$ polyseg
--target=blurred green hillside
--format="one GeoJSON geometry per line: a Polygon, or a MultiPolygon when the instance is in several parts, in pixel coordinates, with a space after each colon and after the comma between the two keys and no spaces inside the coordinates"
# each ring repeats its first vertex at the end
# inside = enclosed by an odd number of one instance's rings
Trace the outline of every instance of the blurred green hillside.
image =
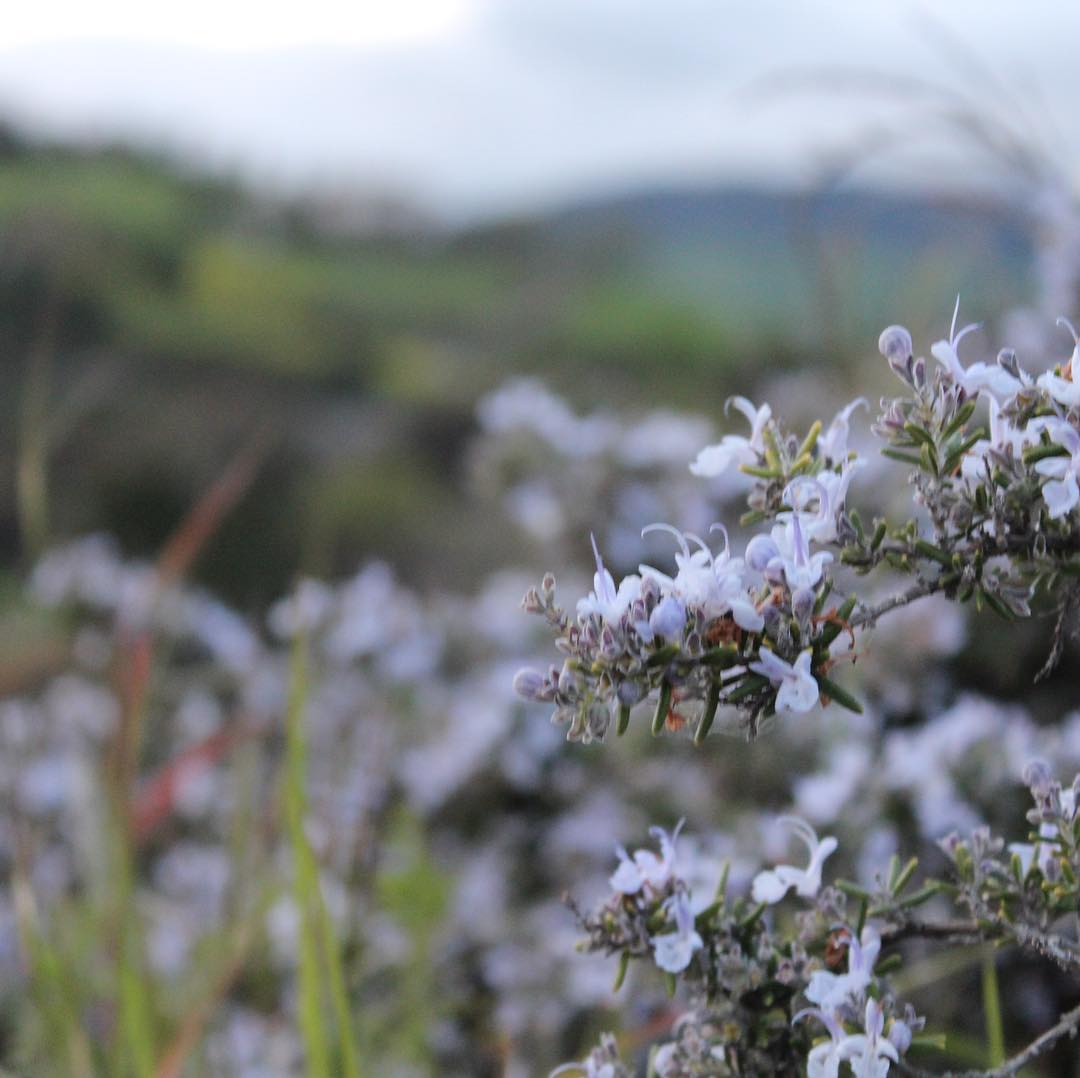
{"type": "Polygon", "coordinates": [[[183,510],[246,441],[259,433],[269,445],[259,479],[221,534],[203,572],[209,583],[243,607],[261,605],[299,569],[331,575],[374,553],[389,557],[412,579],[464,579],[514,556],[515,536],[479,526],[460,479],[476,398],[512,374],[537,374],[582,404],[668,404],[717,413],[724,398],[780,366],[865,360],[881,325],[899,318],[939,328],[959,288],[970,311],[1024,299],[1030,252],[1021,226],[993,209],[933,204],[843,191],[803,197],[780,192],[737,190],[668,191],[596,201],[535,217],[453,231],[416,219],[378,228],[356,226],[361,200],[276,201],[230,180],[192,174],[170,162],[120,149],[86,151],[25,141],[9,132],[0,137],[0,330],[5,409],[0,534],[9,560],[26,552],[18,531],[16,475],[29,480],[38,539],[107,528],[133,553],[156,550],[183,510]]]}

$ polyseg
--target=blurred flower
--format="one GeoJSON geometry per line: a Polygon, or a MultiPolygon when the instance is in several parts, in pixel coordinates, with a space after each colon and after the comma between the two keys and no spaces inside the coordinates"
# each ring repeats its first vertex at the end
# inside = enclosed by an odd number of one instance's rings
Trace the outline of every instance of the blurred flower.
{"type": "Polygon", "coordinates": [[[859,397],[850,403],[835,416],[828,429],[819,439],[819,447],[824,458],[836,466],[846,463],[849,454],[848,441],[850,430],[850,416],[857,407],[869,408],[866,398],[859,397]]]}
{"type": "Polygon", "coordinates": [[[712,477],[720,475],[733,465],[754,464],[764,447],[764,430],[772,415],[771,408],[767,403],[757,408],[746,398],[737,396],[728,400],[728,406],[733,405],[747,418],[751,425],[751,438],[735,435],[725,435],[719,443],[702,449],[689,467],[693,474],[703,477],[712,477]]]}
{"type": "Polygon", "coordinates": [[[749,663],[749,669],[769,679],[774,686],[778,686],[775,708],[777,712],[807,712],[818,703],[820,694],[818,684],[811,671],[812,649],[807,649],[800,653],[793,665],[775,655],[769,648],[763,646],[759,651],[759,660],[749,663]]]}
{"type": "Polygon", "coordinates": [[[657,857],[651,850],[638,849],[631,860],[624,847],[619,846],[615,849],[621,863],[609,882],[614,890],[623,894],[636,894],[646,883],[659,892],[674,877],[676,857],[676,840],[685,821],[680,819],[670,836],[660,827],[650,827],[650,833],[660,844],[661,856],[657,857]]]}
{"type": "Polygon", "coordinates": [[[780,818],[779,822],[787,826],[797,838],[805,844],[810,855],[809,862],[805,870],[786,865],[779,865],[774,869],[761,872],[754,879],[752,886],[752,897],[755,902],[764,902],[771,905],[780,901],[793,886],[800,897],[815,898],[821,886],[823,862],[838,848],[837,840],[831,835],[819,841],[813,828],[803,820],[790,816],[780,818]]]}
{"type": "Polygon", "coordinates": [[[1080,340],[1071,322],[1064,318],[1058,318],[1058,324],[1069,331],[1074,341],[1074,350],[1066,366],[1064,376],[1048,370],[1038,378],[1037,385],[1045,390],[1053,399],[1067,408],[1077,407],[1080,403],[1080,382],[1075,381],[1080,369],[1080,340]]]}
{"type": "Polygon", "coordinates": [[[937,341],[931,348],[931,353],[946,370],[956,383],[972,396],[983,390],[989,390],[992,394],[1009,395],[1022,387],[1020,382],[997,364],[989,365],[981,361],[973,364],[965,370],[959,359],[957,351],[960,341],[971,332],[980,328],[978,324],[969,324],[957,333],[956,324],[959,307],[959,296],[957,296],[948,340],[937,341]]]}
{"type": "Polygon", "coordinates": [[[871,982],[874,968],[881,945],[880,935],[873,926],[867,925],[863,928],[861,940],[848,933],[848,947],[847,951],[848,971],[844,974],[836,974],[826,970],[818,970],[812,974],[809,985],[805,993],[807,998],[825,1010],[837,1010],[846,1003],[856,1003],[862,996],[871,982]]]}
{"type": "Polygon", "coordinates": [[[668,900],[665,906],[673,914],[676,926],[676,931],[652,937],[656,965],[670,973],[679,973],[687,968],[695,952],[704,946],[702,938],[695,930],[694,918],[688,895],[680,890],[668,900]]]}
{"type": "Polygon", "coordinates": [[[640,593],[641,579],[634,574],[623,578],[617,590],[611,573],[605,567],[596,543],[595,536],[591,536],[592,547],[596,564],[596,572],[593,578],[593,591],[586,597],[578,601],[577,610],[579,616],[586,617],[592,614],[598,614],[607,624],[616,625],[623,615],[640,593]]]}
{"type": "Polygon", "coordinates": [[[890,1040],[881,1038],[884,1026],[884,1018],[882,1008],[876,1000],[867,1000],[864,1023],[865,1033],[845,1037],[839,1046],[839,1053],[842,1059],[848,1060],[855,1078],[884,1078],[888,1074],[890,1062],[899,1062],[897,1049],[890,1040]]]}
{"type": "Polygon", "coordinates": [[[1035,471],[1049,479],[1041,488],[1051,519],[1058,519],[1068,514],[1080,501],[1080,488],[1076,479],[1080,473],[1080,436],[1071,424],[1059,419],[1046,420],[1046,428],[1052,440],[1067,450],[1068,456],[1052,457],[1038,461],[1035,465],[1035,471]]]}

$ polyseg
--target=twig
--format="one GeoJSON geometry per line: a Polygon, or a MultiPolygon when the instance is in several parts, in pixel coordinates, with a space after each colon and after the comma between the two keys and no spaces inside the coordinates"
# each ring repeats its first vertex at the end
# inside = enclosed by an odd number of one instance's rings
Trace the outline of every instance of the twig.
{"type": "Polygon", "coordinates": [[[873,606],[863,606],[850,620],[851,628],[865,627],[871,627],[885,614],[938,591],[942,584],[937,580],[927,581],[921,580],[906,589],[873,606]]]}
{"type": "Polygon", "coordinates": [[[889,928],[881,933],[882,943],[892,943],[911,938],[922,938],[944,940],[980,940],[993,938],[985,927],[974,921],[958,921],[936,922],[910,921],[889,928]]]}
{"type": "Polygon", "coordinates": [[[989,1070],[948,1071],[940,1075],[914,1067],[901,1061],[899,1070],[912,1078],[1006,1078],[1015,1074],[1050,1049],[1065,1036],[1075,1036],[1080,1024],[1080,1005],[1060,1016],[1057,1023],[1000,1066],[989,1070]]]}

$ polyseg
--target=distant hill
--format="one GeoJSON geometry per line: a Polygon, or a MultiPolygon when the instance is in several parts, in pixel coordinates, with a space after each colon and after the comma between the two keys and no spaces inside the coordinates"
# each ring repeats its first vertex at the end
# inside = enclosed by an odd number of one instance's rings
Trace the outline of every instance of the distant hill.
{"type": "MultiPolygon", "coordinates": [[[[871,353],[880,326],[899,319],[941,333],[958,289],[973,319],[1024,297],[1030,255],[1021,225],[994,209],[842,191],[818,196],[741,189],[642,192],[572,206],[538,217],[449,233],[391,206],[392,216],[361,235],[346,204],[330,215],[324,202],[272,202],[226,179],[189,174],[166,161],[118,148],[93,152],[31,143],[0,131],[0,345],[6,455],[23,455],[34,423],[47,424],[52,530],[61,534],[105,526],[139,549],[154,549],[182,510],[254,429],[271,430],[274,448],[263,488],[249,499],[215,568],[217,586],[250,601],[275,593],[300,564],[328,573],[377,552],[409,564],[418,544],[434,542],[462,574],[475,559],[499,560],[499,536],[479,533],[458,483],[476,397],[512,373],[538,374],[582,403],[661,403],[705,410],[782,365],[852,362],[871,353]],[[250,559],[251,536],[257,536],[261,557],[250,559]],[[423,525],[439,518],[441,535],[423,525]]],[[[16,549],[15,491],[0,489],[0,534],[16,549]]]]}

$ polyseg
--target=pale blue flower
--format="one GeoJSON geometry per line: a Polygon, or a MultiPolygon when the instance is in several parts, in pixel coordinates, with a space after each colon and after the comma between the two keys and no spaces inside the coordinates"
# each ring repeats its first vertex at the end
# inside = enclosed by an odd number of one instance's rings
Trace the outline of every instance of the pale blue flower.
{"type": "Polygon", "coordinates": [[[827,836],[819,841],[813,828],[799,817],[781,817],[779,822],[790,828],[796,837],[806,845],[810,855],[809,862],[805,870],[786,865],[780,865],[773,869],[761,872],[754,879],[752,885],[752,896],[754,901],[775,904],[783,898],[790,888],[794,887],[798,895],[805,898],[815,898],[821,886],[823,863],[838,848],[837,840],[832,836],[827,836]]]}
{"type": "Polygon", "coordinates": [[[835,416],[827,431],[819,437],[818,447],[823,457],[836,465],[848,461],[848,440],[850,432],[850,417],[854,410],[860,406],[868,408],[868,403],[865,398],[860,397],[850,403],[835,416]]]}
{"type": "Polygon", "coordinates": [[[844,461],[839,472],[827,470],[814,477],[801,477],[793,481],[785,491],[785,500],[793,506],[794,514],[801,514],[800,529],[808,542],[827,543],[838,539],[838,522],[845,505],[848,488],[855,473],[866,465],[862,460],[844,461]],[[807,508],[816,498],[818,505],[816,514],[807,514],[807,508]]]}
{"type": "Polygon", "coordinates": [[[890,1040],[881,1036],[884,1026],[884,1016],[880,1004],[871,998],[866,1005],[864,1025],[865,1033],[847,1036],[841,1042],[838,1050],[841,1057],[849,1062],[854,1078],[885,1078],[889,1071],[890,1062],[899,1062],[898,1050],[890,1040]]]}
{"type": "Polygon", "coordinates": [[[1049,479],[1041,488],[1051,519],[1058,519],[1068,514],[1080,501],[1080,487],[1077,480],[1080,475],[1080,434],[1068,423],[1059,419],[1050,419],[1044,424],[1052,440],[1066,449],[1070,455],[1042,459],[1035,464],[1035,471],[1049,479]]]}
{"type": "Polygon", "coordinates": [[[785,521],[774,526],[768,538],[760,536],[752,539],[747,548],[747,564],[763,573],[768,581],[785,583],[790,590],[815,587],[821,580],[825,566],[833,560],[833,555],[826,550],[811,554],[808,539],[798,512],[788,513],[785,521]]]}
{"type": "Polygon", "coordinates": [[[987,454],[992,449],[1004,454],[1011,454],[1013,459],[1020,460],[1025,449],[1038,443],[1041,431],[1047,423],[1041,418],[1031,419],[1024,428],[1015,427],[1003,413],[996,399],[991,396],[989,404],[990,438],[977,441],[965,455],[961,463],[961,473],[966,480],[981,481],[987,474],[987,454]]]}
{"type": "Polygon", "coordinates": [[[653,611],[649,618],[648,624],[652,634],[659,636],[669,641],[677,641],[681,639],[686,623],[686,606],[682,601],[673,595],[669,595],[662,600],[653,611]]]}
{"type": "Polygon", "coordinates": [[[848,971],[844,974],[836,974],[826,970],[815,971],[812,975],[806,993],[807,998],[825,1010],[835,1010],[847,1003],[856,1003],[861,998],[872,981],[873,971],[881,946],[881,938],[876,929],[870,925],[865,925],[860,940],[848,933],[848,971]]]}
{"type": "Polygon", "coordinates": [[[967,334],[979,328],[979,324],[969,324],[957,333],[956,326],[959,304],[959,295],[956,301],[948,340],[937,341],[931,348],[931,353],[953,378],[969,395],[974,396],[983,390],[1008,397],[1021,388],[1021,383],[1004,369],[996,364],[977,362],[965,369],[959,359],[957,350],[960,342],[967,334]]]}
{"type": "Polygon", "coordinates": [[[616,850],[620,865],[608,881],[614,890],[623,894],[636,894],[646,884],[658,891],[663,889],[675,875],[676,853],[676,841],[685,821],[681,819],[670,835],[660,827],[650,827],[650,834],[659,841],[660,856],[647,849],[638,849],[631,858],[624,847],[617,845],[616,850]]]}
{"type": "Polygon", "coordinates": [[[675,558],[677,573],[673,578],[648,565],[640,565],[639,570],[643,576],[650,576],[658,582],[664,592],[681,600],[687,605],[699,608],[708,620],[730,613],[738,625],[748,631],[759,631],[764,625],[763,619],[747,594],[744,583],[744,562],[731,557],[727,545],[719,555],[714,555],[702,539],[691,533],[683,534],[669,524],[655,523],[641,530],[643,535],[653,531],[667,531],[675,537],[680,546],[675,558]],[[694,542],[700,549],[690,552],[688,540],[694,542]]]}
{"type": "Polygon", "coordinates": [[[844,1039],[844,1031],[839,1021],[832,1013],[816,1008],[806,1008],[795,1014],[792,1020],[792,1024],[808,1017],[813,1017],[824,1024],[829,1034],[829,1040],[814,1045],[808,1054],[807,1061],[807,1078],[838,1078],[840,1065],[843,1058],[840,1053],[840,1046],[844,1039]]]}
{"type": "Polygon", "coordinates": [[[577,614],[583,618],[593,614],[599,615],[606,623],[612,625],[618,624],[623,615],[640,595],[641,578],[632,574],[624,578],[617,589],[610,571],[605,568],[594,537],[590,536],[596,564],[596,572],[593,578],[593,591],[586,597],[579,600],[577,606],[577,614]]]}
{"type": "Polygon", "coordinates": [[[1067,366],[1069,377],[1063,377],[1051,371],[1042,374],[1037,380],[1037,385],[1045,390],[1053,399],[1067,408],[1080,407],[1080,382],[1075,381],[1080,369],[1080,340],[1071,322],[1064,318],[1058,318],[1058,324],[1069,331],[1074,341],[1074,349],[1067,366]]]}
{"type": "Polygon", "coordinates": [[[719,476],[733,465],[754,464],[764,449],[764,430],[772,415],[771,408],[767,403],[757,408],[744,397],[733,397],[727,402],[728,406],[733,405],[746,416],[751,425],[751,438],[735,435],[724,436],[720,443],[704,448],[689,466],[692,473],[704,477],[719,476]]]}
{"type": "Polygon", "coordinates": [[[765,646],[759,650],[759,660],[749,664],[749,670],[768,678],[773,685],[778,687],[775,705],[776,713],[791,712],[803,713],[810,710],[819,702],[820,692],[818,684],[811,671],[812,649],[807,649],[800,653],[794,664],[788,663],[765,646]]]}
{"type": "Polygon", "coordinates": [[[704,946],[702,938],[695,929],[694,917],[688,896],[685,892],[679,891],[668,900],[666,907],[673,915],[676,926],[676,931],[652,937],[656,964],[668,973],[679,973],[687,968],[695,952],[704,946]]]}

